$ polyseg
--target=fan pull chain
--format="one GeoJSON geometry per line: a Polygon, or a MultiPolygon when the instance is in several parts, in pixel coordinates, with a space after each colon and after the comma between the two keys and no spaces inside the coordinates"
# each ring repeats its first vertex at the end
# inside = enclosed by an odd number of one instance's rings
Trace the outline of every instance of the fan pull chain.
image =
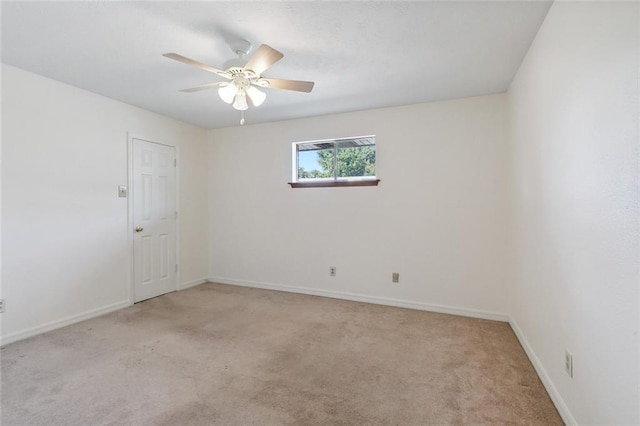
{"type": "Polygon", "coordinates": [[[241,126],[245,124],[244,111],[240,111],[241,115],[240,124],[241,126]]]}

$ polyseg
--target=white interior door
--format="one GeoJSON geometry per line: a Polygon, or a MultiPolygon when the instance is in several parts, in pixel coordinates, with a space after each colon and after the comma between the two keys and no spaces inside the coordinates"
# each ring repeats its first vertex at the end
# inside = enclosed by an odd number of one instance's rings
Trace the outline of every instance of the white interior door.
{"type": "Polygon", "coordinates": [[[133,138],[133,161],[132,192],[134,240],[134,303],[143,300],[176,290],[176,215],[176,174],[175,149],[176,148],[133,138]]]}

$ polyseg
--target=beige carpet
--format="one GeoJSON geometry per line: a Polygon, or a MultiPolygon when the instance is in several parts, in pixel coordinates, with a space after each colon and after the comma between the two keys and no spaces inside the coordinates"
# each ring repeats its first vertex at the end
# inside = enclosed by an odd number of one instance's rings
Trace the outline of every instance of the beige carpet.
{"type": "Polygon", "coordinates": [[[563,424],[510,327],[504,323],[309,296],[212,284],[205,284],[143,302],[130,308],[6,346],[1,351],[2,374],[1,415],[2,425],[213,425],[407,425],[430,424],[563,424]]]}

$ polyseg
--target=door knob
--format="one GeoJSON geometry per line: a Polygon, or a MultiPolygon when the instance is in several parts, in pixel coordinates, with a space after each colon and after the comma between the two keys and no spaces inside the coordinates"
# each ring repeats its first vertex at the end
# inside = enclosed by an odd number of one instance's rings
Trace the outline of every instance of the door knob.
{"type": "Polygon", "coordinates": [[[143,228],[141,227],[136,227],[135,229],[136,230],[134,231],[138,233],[143,231],[143,228]]]}

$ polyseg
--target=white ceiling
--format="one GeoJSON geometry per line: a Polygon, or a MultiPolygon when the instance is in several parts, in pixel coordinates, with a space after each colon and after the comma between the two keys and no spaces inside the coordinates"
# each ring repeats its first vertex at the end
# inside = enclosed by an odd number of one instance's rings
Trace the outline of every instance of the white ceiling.
{"type": "Polygon", "coordinates": [[[244,37],[256,46],[264,42],[284,53],[285,58],[263,73],[266,77],[315,81],[316,85],[310,94],[269,89],[267,99],[261,107],[246,111],[247,123],[255,123],[504,92],[508,87],[550,6],[550,1],[328,2],[1,2],[2,29],[2,62],[149,110],[206,128],[238,126],[239,113],[220,100],[215,89],[193,93],[181,93],[177,90],[222,80],[215,75],[163,57],[162,53],[175,52],[217,67],[234,56],[227,41],[244,37]]]}

